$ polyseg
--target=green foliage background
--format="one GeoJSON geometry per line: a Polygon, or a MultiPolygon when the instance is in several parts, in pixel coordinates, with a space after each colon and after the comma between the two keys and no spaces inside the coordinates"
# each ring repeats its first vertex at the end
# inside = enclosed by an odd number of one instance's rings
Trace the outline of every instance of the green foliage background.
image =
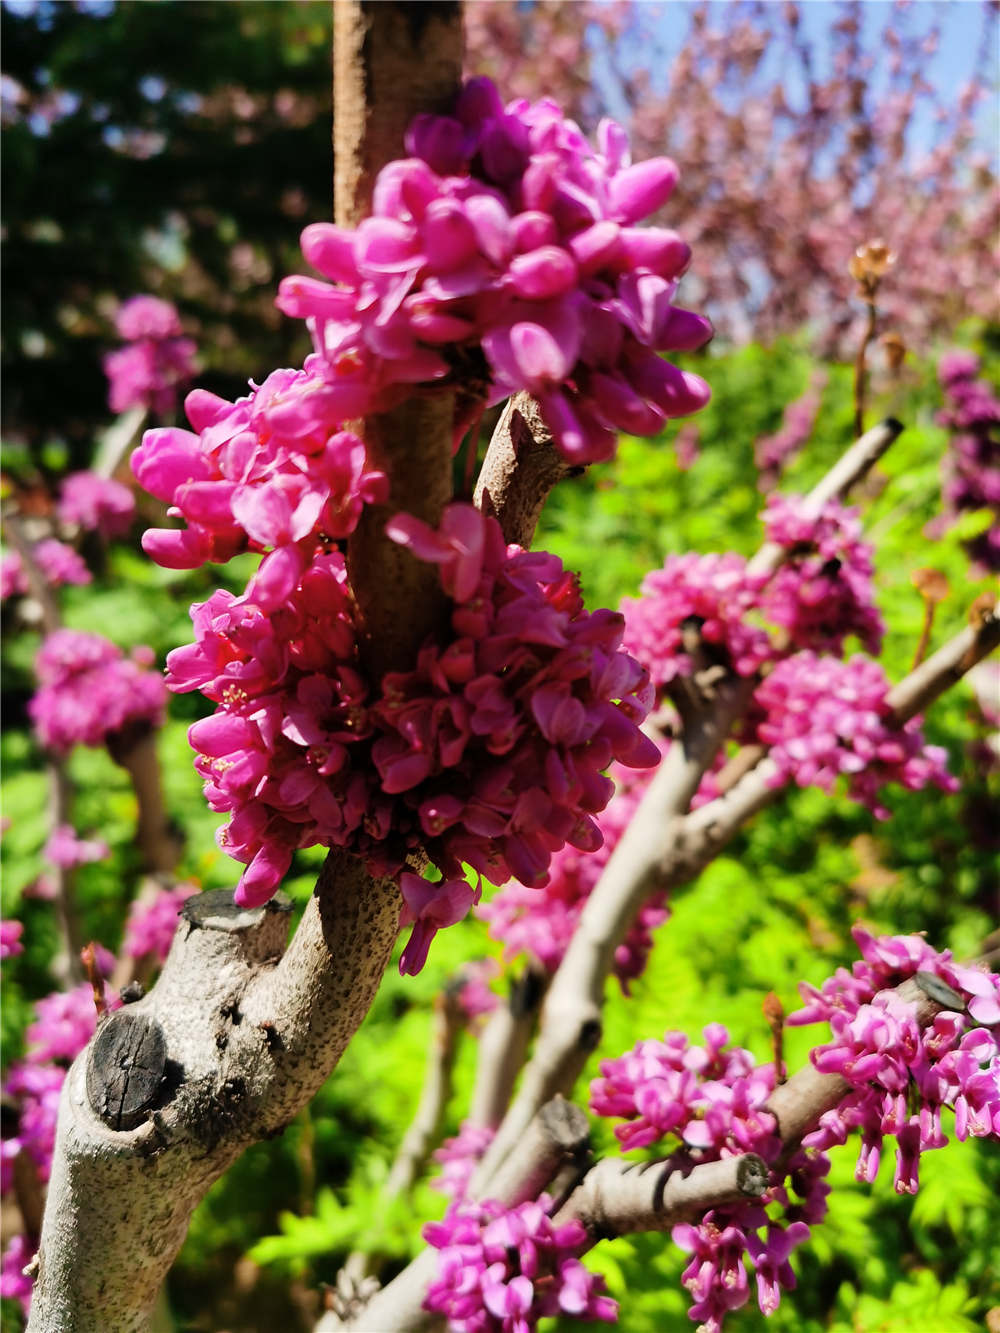
{"type": "MultiPolygon", "coordinates": [[[[792,1010],[799,980],[817,983],[855,955],[848,928],[857,918],[882,931],[926,930],[933,943],[972,955],[996,923],[996,837],[980,818],[989,794],[967,751],[982,729],[970,686],[965,681],[935,706],[926,723],[931,739],[948,746],[961,793],[891,791],[892,821],[880,827],[844,797],[797,790],[761,816],[694,884],[677,895],[646,972],[627,1001],[609,984],[602,1055],[618,1054],[640,1039],[677,1027],[696,1037],[706,1022],[719,1021],[762,1059],[770,1054],[760,1002],[772,988],[792,1010]]],[[[427,1051],[432,999],[463,960],[499,952],[481,923],[471,920],[438,936],[423,974],[403,980],[392,967],[359,1036],[313,1105],[280,1139],[251,1149],[199,1207],[168,1289],[176,1329],[303,1327],[310,1289],[334,1276],[351,1248],[372,1249],[392,1272],[418,1247],[421,1223],[442,1213],[445,1201],[425,1184],[387,1210],[378,1191],[415,1106],[427,1051]]],[[[925,1156],[917,1199],[895,1197],[888,1163],[874,1189],[853,1182],[854,1145],[835,1155],[830,1217],[796,1258],[799,1286],[768,1324],[769,1329],[946,1333],[977,1329],[1000,1296],[991,1260],[999,1223],[1000,1161],[994,1147],[973,1142],[925,1156]]],[[[687,473],[679,470],[669,441],[623,440],[618,460],[556,490],[537,540],[579,570],[590,605],[615,603],[670,551],[753,550],[760,538],[753,439],[778,426],[783,406],[805,389],[812,363],[802,347],[788,344],[712,355],[700,367],[714,385],[714,401],[699,420],[703,455],[687,473]]],[[[981,585],[971,581],[958,530],[929,543],[922,528],[938,510],[944,433],[932,422],[938,392],[928,364],[909,367],[905,385],[886,388],[875,408],[896,411],[907,424],[862,501],[867,529],[877,536],[877,589],[889,626],[884,664],[893,678],[907,671],[920,630],[922,605],[909,582],[914,569],[930,564],[948,574],[952,592],[940,608],[936,642],[959,626],[981,585]]],[[[3,911],[25,919],[26,953],[5,965],[4,1059],[17,1056],[31,1001],[51,988],[46,966],[58,944],[50,907],[21,893],[39,872],[47,826],[40,758],[24,727],[12,727],[4,738],[5,814],[3,911]]],[[[100,627],[124,644],[149,641],[161,655],[188,636],[187,603],[202,599],[219,576],[236,589],[247,574],[239,565],[187,575],[158,569],[123,545],[93,588],[66,590],[65,619],[78,628],[100,627]]],[[[72,758],[78,828],[99,830],[112,846],[112,859],[80,871],[88,933],[115,949],[137,868],[132,843],[133,799],[122,775],[102,752],[77,749],[72,758]]],[[[590,1257],[622,1304],[620,1326],[630,1333],[689,1327],[679,1276],[684,1260],[666,1235],[605,1244],[590,1257]]],[[[235,866],[214,847],[215,818],[204,806],[184,735],[200,701],[180,695],[159,741],[171,811],[189,833],[183,869],[207,887],[232,884],[235,866]]],[[[850,371],[833,366],[812,440],[790,470],[782,489],[805,490],[851,438],[850,371]]],[[[6,637],[4,666],[8,698],[24,701],[36,639],[23,633],[6,637]]],[[[460,1053],[447,1131],[457,1130],[471,1086],[476,1051],[470,1037],[460,1053]]],[[[301,905],[309,895],[321,853],[306,853],[298,860],[290,891],[301,905]]],[[[787,1060],[796,1068],[822,1033],[790,1028],[787,1060]]],[[[764,1328],[753,1304],[732,1319],[734,1328],[764,1328]]],[[[582,1101],[599,1062],[595,1055],[576,1093],[582,1101]]],[[[613,1148],[608,1125],[596,1126],[597,1142],[613,1148]]],[[[3,1328],[18,1327],[10,1309],[3,1328]]]]}

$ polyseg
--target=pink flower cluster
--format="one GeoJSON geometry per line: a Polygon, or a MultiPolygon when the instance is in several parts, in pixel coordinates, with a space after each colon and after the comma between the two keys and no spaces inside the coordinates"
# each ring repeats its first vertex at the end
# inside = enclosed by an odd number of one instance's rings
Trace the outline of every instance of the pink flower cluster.
{"type": "Polygon", "coordinates": [[[135,515],[136,508],[134,495],[128,486],[90,471],[82,471],[66,476],[61,483],[59,499],[56,506],[56,514],[60,522],[99,532],[106,539],[122,536],[128,532],[135,515]]]}
{"type": "Polygon", "coordinates": [[[691,1046],[683,1032],[668,1032],[662,1041],[646,1039],[620,1058],[601,1061],[601,1077],[591,1083],[590,1104],[595,1114],[626,1119],[614,1131],[624,1150],[646,1147],[673,1133],[688,1147],[716,1158],[752,1151],[764,1154],[765,1140],[774,1133],[774,1119],[763,1109],[775,1085],[772,1066],[757,1067],[751,1053],[740,1048],[725,1049],[729,1038],[726,1028],[715,1022],[704,1029],[705,1047],[691,1046]]]}
{"type": "Polygon", "coordinates": [[[615,122],[602,121],[597,152],[551,100],[512,102],[505,108],[488,78],[468,81],[452,116],[418,116],[405,136],[409,158],[386,165],[374,184],[373,215],[352,232],[324,223],[307,227],[301,241],[306,260],[335,285],[296,275],[282,281],[277,305],[287,314],[310,320],[317,352],[305,365],[327,383],[343,420],[385,409],[411,392],[413,383],[446,382],[470,351],[483,353],[492,402],[524,388],[535,396],[562,452],[577,465],[612,457],[618,430],[656,435],[666,419],[690,414],[706,404],[710,389],[698,376],[680,371],[656,353],[700,347],[712,334],[707,320],[672,305],[677,281],[689,262],[690,250],[674,231],[635,226],[666,203],[678,175],[674,163],[662,157],[631,165],[625,133],[615,122]]]}
{"type": "Polygon", "coordinates": [[[825,372],[818,372],[806,393],[785,406],[780,430],[774,434],[759,437],[754,444],[754,460],[759,470],[759,488],[765,492],[773,490],[784,468],[808,440],[812,432],[820,405],[822,392],[826,378],[825,372]]]}
{"type": "MultiPolygon", "coordinates": [[[[68,584],[85,585],[90,583],[92,576],[83,560],[73,548],[54,538],[48,538],[39,542],[32,551],[32,557],[45,581],[54,588],[68,584]]],[[[0,563],[0,601],[15,595],[24,595],[30,591],[30,584],[20,556],[15,550],[4,554],[0,563]]]]}
{"type": "MultiPolygon", "coordinates": [[[[576,929],[582,910],[645,792],[651,770],[630,771],[616,765],[608,772],[615,784],[614,796],[596,819],[604,840],[601,847],[589,853],[568,845],[553,855],[549,881],[544,889],[527,887],[515,879],[478,910],[479,915],[490,922],[490,934],[503,942],[508,959],[526,952],[553,974],[561,962],[576,929]]],[[[640,909],[624,940],[615,951],[614,970],[624,993],[629,994],[629,982],[643,973],[653,944],[653,932],[669,918],[665,891],[651,895],[640,909]]]]}
{"type": "Polygon", "coordinates": [[[110,735],[132,725],[162,726],[166,694],[163,678],[152,668],[153,658],[149,649],[137,647],[127,659],[119,648],[100,635],[60,628],[45,638],[34,663],[40,687],[27,708],[42,744],[63,753],[77,744],[100,746],[110,735]]]}
{"type": "Polygon", "coordinates": [[[33,1282],[31,1278],[24,1275],[23,1271],[33,1257],[33,1248],[25,1235],[15,1235],[5,1249],[0,1264],[0,1297],[20,1302],[25,1315],[29,1312],[33,1282]]]}
{"type": "Polygon", "coordinates": [[[0,924],[0,961],[15,956],[23,952],[23,945],[21,941],[21,936],[23,932],[23,923],[15,920],[2,920],[0,924]]]}
{"type": "MultiPolygon", "coordinates": [[[[766,1103],[774,1088],[774,1066],[757,1066],[749,1052],[738,1048],[725,1049],[729,1034],[721,1024],[712,1024],[704,1029],[705,1047],[691,1046],[683,1033],[667,1033],[662,1041],[644,1041],[620,1058],[601,1062],[601,1077],[591,1084],[591,1110],[600,1115],[623,1118],[626,1122],[614,1129],[625,1150],[647,1147],[671,1136],[677,1145],[668,1160],[683,1170],[697,1163],[753,1152],[776,1165],[782,1146],[766,1103]]],[[[772,1180],[772,1186],[760,1205],[710,1210],[699,1223],[673,1227],[674,1242],[692,1257],[681,1279],[695,1300],[688,1313],[709,1333],[718,1333],[725,1314],[745,1304],[750,1295],[744,1255],[749,1255],[755,1267],[759,1307],[767,1315],[778,1307],[781,1290],[796,1285],[788,1260],[791,1250],[810,1236],[810,1225],[823,1220],[826,1210],[828,1160],[820,1153],[799,1150],[772,1180]],[[787,1225],[780,1225],[765,1212],[765,1204],[781,1204],[787,1225]],[[787,1171],[796,1199],[782,1182],[787,1171]]]]}
{"type": "Polygon", "coordinates": [[[944,497],[947,516],[954,516],[963,511],[991,510],[995,520],[988,530],[965,544],[974,562],[993,572],[1000,571],[1000,403],[988,382],[977,377],[980,368],[978,357],[969,352],[955,351],[942,356],[938,369],[939,378],[946,397],[946,406],[938,414],[937,421],[952,432],[948,454],[944,462],[944,497]]]}
{"type": "Polygon", "coordinates": [[[676,676],[690,675],[694,667],[687,649],[687,634],[694,630],[707,655],[715,654],[742,676],[752,675],[775,654],[767,632],[747,621],[748,614],[758,606],[767,576],[749,575],[744,557],[731,553],[701,556],[691,553],[667,557],[664,567],[645,576],[637,599],[623,598],[622,607],[626,622],[624,646],[649,668],[653,683],[659,688],[669,684],[676,676]]]}
{"type": "Polygon", "coordinates": [[[817,785],[829,792],[840,773],[848,776],[848,795],[870,808],[878,819],[888,818],[888,811],[879,801],[880,789],[891,781],[918,790],[930,782],[947,791],[957,790],[957,781],[946,771],[947,751],[924,742],[919,718],[913,718],[901,727],[892,721],[887,700],[889,685],[880,664],[858,655],[845,662],[803,651],[778,663],[755,692],[755,703],[765,715],[757,727],[757,737],[770,747],[770,757],[778,766],[777,782],[791,780],[800,786],[817,785]]]}
{"type": "Polygon", "coordinates": [[[104,860],[110,856],[110,850],[106,842],[101,839],[80,839],[71,825],[61,825],[56,827],[50,835],[43,850],[43,856],[51,864],[64,869],[69,869],[82,864],[104,860]]]}
{"type": "Polygon", "coordinates": [[[695,644],[709,665],[718,662],[747,677],[794,648],[841,653],[845,637],[856,634],[871,652],[879,651],[884,626],[873,601],[871,546],[862,541],[857,513],[832,500],[814,517],[805,512],[803,496],[771,496],[763,516],[767,538],[788,552],[774,575],[752,573],[744,558],[734,553],[701,556],[692,553],[668,556],[663,568],[645,576],[638,599],[625,598],[621,606],[626,617],[625,646],[648,666],[658,688],[694,670],[689,648],[695,644]],[[784,631],[785,646],[779,647],[760,624],[754,623],[754,614],[784,631]]]}
{"type": "Polygon", "coordinates": [[[834,1040],[813,1050],[811,1060],[819,1071],[840,1074],[855,1090],[834,1110],[826,1113],[804,1144],[823,1150],[844,1142],[854,1128],[861,1131],[861,1148],[856,1171],[858,1179],[872,1181],[878,1173],[884,1136],[892,1133],[897,1139],[895,1186],[898,1193],[916,1193],[920,1152],[947,1144],[940,1120],[944,1106],[954,1109],[956,1137],[1000,1137],[1000,976],[955,963],[949,951],[939,953],[918,936],[876,938],[857,925],[852,933],[863,955],[849,974],[842,968],[819,989],[803,984],[800,988],[807,1007],[788,1018],[792,1025],[828,1020],[834,1040]],[[914,1008],[890,988],[919,973],[939,979],[955,993],[956,1008],[946,1008],[923,1030],[916,1021],[914,1008]]]}
{"type": "Polygon", "coordinates": [[[199,891],[193,884],[179,884],[172,887],[159,889],[147,900],[143,895],[133,900],[130,906],[122,949],[124,955],[135,959],[150,957],[161,963],[165,960],[177,928],[178,914],[185,901],[199,891]]]}
{"type": "Polygon", "coordinates": [[[116,317],[117,332],[127,345],[106,355],[103,364],[109,383],[109,405],[112,412],[121,413],[137,405],[161,415],[170,414],[175,409],[178,392],[194,376],[196,347],[193,340],[183,337],[178,313],[171,303],[149,295],[139,295],[129,299],[120,308],[116,317]]]}
{"type": "Polygon", "coordinates": [[[199,689],[220,707],[189,731],[211,808],[234,812],[220,839],[227,851],[248,864],[237,892],[242,903],[261,903],[272,895],[296,848],[318,844],[352,847],[379,873],[398,873],[418,841],[445,878],[436,884],[405,873],[401,882],[407,915],[417,928],[402,965],[420,967],[433,930],[465,913],[476,895],[461,870],[464,862],[499,883],[514,874],[529,884],[544,884],[552,854],[566,842],[593,850],[602,839],[593,817],[607,803],[613,786],[602,772],[614,759],[636,767],[656,762],[659,753],[637,728],[650,703],[647,674],[621,649],[622,619],[610,612],[586,613],[575,581],[555,558],[505,547],[498,524],[467,505],[454,505],[437,533],[408,516],[397,516],[387,530],[420,557],[438,562],[444,589],[453,602],[449,642],[426,641],[413,671],[388,673],[375,700],[358,668],[352,608],[341,554],[317,555],[280,606],[263,613],[251,589],[239,600],[222,591],[193,611],[197,642],[168,656],[169,684],[175,690],[199,689]]]}
{"type": "Polygon", "coordinates": [[[464,1121],[460,1127],[458,1135],[446,1139],[433,1155],[434,1160],[443,1164],[442,1174],[430,1182],[433,1188],[457,1201],[463,1200],[477,1165],[492,1142],[496,1129],[464,1121]]]}
{"type": "Polygon", "coordinates": [[[855,634],[869,653],[879,653],[885,626],[873,600],[873,548],[861,539],[861,525],[857,511],[830,500],[816,516],[807,515],[803,496],[770,496],[763,517],[767,539],[785,548],[790,553],[767,587],[761,609],[768,620],[784,629],[792,646],[842,655],[844,637],[855,634]]]}
{"type": "Polygon", "coordinates": [[[343,417],[335,389],[320,376],[306,371],[276,370],[251,395],[231,403],[201,389],[188,394],[184,407],[195,432],[168,427],[147,432],[132,458],[132,468],[142,487],[171,506],[170,515],[184,519],[188,526],[182,530],[151,529],[143,535],[143,548],[157,563],[173,568],[193,568],[210,561],[224,562],[243,550],[270,551],[254,583],[256,599],[277,606],[289,594],[322,540],[346,537],[354,530],[364,504],[386,499],[385,474],[367,469],[364,444],[355,434],[341,428],[343,417]]]}
{"type": "Polygon", "coordinates": [[[577,1256],[587,1236],[581,1223],[573,1221],[556,1228],[547,1215],[552,1201],[546,1195],[509,1209],[495,1201],[452,1204],[441,1223],[427,1223],[422,1232],[424,1239],[440,1252],[436,1277],[430,1282],[422,1308],[447,1317],[449,1328],[457,1333],[529,1333],[543,1317],[567,1314],[576,1318],[615,1321],[618,1305],[603,1293],[604,1281],[587,1270],[577,1256]]]}

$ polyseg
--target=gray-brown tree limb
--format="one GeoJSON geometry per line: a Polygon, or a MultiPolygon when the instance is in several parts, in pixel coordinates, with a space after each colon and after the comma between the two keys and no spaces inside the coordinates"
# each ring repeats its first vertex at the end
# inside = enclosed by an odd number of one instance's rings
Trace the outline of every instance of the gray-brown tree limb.
{"type": "Polygon", "coordinates": [[[537,402],[523,391],[512,396],[505,405],[492,436],[474,492],[474,503],[479,510],[499,521],[507,541],[528,549],[545,502],[551,490],[560,480],[584,471],[569,464],[555,448],[551,433],[543,419],[537,402]]]}

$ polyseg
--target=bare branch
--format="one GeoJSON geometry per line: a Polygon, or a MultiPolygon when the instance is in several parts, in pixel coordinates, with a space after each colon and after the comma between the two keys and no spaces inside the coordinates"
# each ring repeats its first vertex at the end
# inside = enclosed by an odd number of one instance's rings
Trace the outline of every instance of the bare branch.
{"type": "Polygon", "coordinates": [[[1000,603],[990,610],[977,614],[974,621],[940,648],[937,652],[917,666],[889,692],[888,701],[900,725],[919,713],[966,674],[983,658],[1000,645],[1000,603]]]}
{"type": "MultiPolygon", "coordinates": [[[[54,901],[63,943],[63,956],[54,959],[53,970],[61,982],[70,987],[86,979],[80,953],[84,943],[75,896],[75,873],[73,867],[60,864],[51,864],[51,875],[55,890],[54,901]]],[[[50,833],[63,826],[72,826],[72,806],[73,792],[64,757],[50,751],[45,755],[49,789],[50,833]]]]}
{"type": "MultiPolygon", "coordinates": [[[[802,510],[804,515],[816,515],[833,499],[842,500],[885,453],[902,432],[903,425],[892,417],[874,426],[852,444],[831,469],[808,494],[802,510]]],[[[779,543],[764,543],[749,564],[748,572],[752,574],[774,574],[788,553],[779,543]]]]}
{"type": "Polygon", "coordinates": [[[153,873],[169,873],[177,864],[183,848],[182,839],[172,826],[165,807],[156,743],[156,729],[144,722],[109,734],[106,738],[107,749],[113,761],[127,772],[137,801],[138,815],[136,838],[145,869],[153,873]]]}
{"type": "Polygon", "coordinates": [[[508,400],[492,436],[475,490],[474,503],[483,513],[498,518],[507,541],[525,548],[530,546],[539,517],[549,492],[561,479],[583,472],[565,461],[552,444],[552,435],[542,417],[537,402],[522,391],[508,400]]]}
{"type": "Polygon", "coordinates": [[[547,975],[530,965],[512,983],[508,997],[492,1013],[479,1037],[476,1072],[468,1119],[472,1125],[494,1128],[500,1123],[508,1107],[515,1082],[522,1068],[547,985],[547,975]]]}
{"type": "Polygon", "coordinates": [[[686,1175],[669,1161],[650,1164],[626,1161],[620,1158],[604,1158],[592,1167],[552,1220],[558,1225],[577,1219],[585,1226],[591,1246],[604,1238],[649,1231],[664,1231],[681,1222],[697,1218],[712,1208],[758,1200],[768,1187],[769,1171],[766,1163],[754,1153],[696,1165],[686,1175]]]}
{"type": "Polygon", "coordinates": [[[463,1018],[457,998],[446,991],[436,998],[433,1008],[431,1045],[424,1085],[417,1111],[398,1151],[385,1185],[385,1195],[394,1197],[410,1189],[438,1139],[452,1086],[452,1075],[463,1018]]]}
{"type": "Polygon", "coordinates": [[[558,1095],[544,1106],[528,1127],[516,1157],[509,1158],[491,1184],[491,1196],[510,1208],[537,1197],[547,1191],[558,1203],[563,1193],[569,1193],[569,1186],[574,1186],[590,1163],[590,1136],[587,1118],[582,1109],[558,1095]],[[556,1184],[558,1177],[566,1181],[566,1187],[556,1184]]]}

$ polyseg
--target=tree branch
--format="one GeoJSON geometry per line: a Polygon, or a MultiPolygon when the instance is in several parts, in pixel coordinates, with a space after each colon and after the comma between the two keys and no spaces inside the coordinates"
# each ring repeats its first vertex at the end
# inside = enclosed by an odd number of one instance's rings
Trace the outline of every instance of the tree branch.
{"type": "Polygon", "coordinates": [[[677,827],[718,747],[745,703],[747,682],[732,681],[719,690],[716,707],[703,712],[668,751],[584,907],[567,951],[554,977],[544,1004],[542,1027],[517,1097],[473,1178],[472,1193],[482,1197],[503,1160],[515,1148],[538,1109],[559,1092],[567,1094],[600,1039],[605,980],[612,969],[614,954],[643,903],[663,880],[663,860],[677,827]]]}
{"type": "MultiPolygon", "coordinates": [[[[449,111],[460,86],[463,47],[460,5],[454,0],[436,0],[416,5],[376,3],[371,0],[339,0],[334,6],[334,103],[335,219],[340,226],[355,226],[369,211],[376,174],[388,161],[402,156],[405,129],[416,113],[449,111]]],[[[436,528],[452,495],[451,471],[454,394],[443,390],[368,418],[362,427],[371,466],[385,470],[391,490],[386,504],[366,506],[347,546],[348,569],[363,628],[363,658],[375,681],[387,671],[409,668],[424,637],[446,618],[447,608],[436,566],[419,560],[384,535],[386,522],[402,509],[436,528]]]]}
{"type": "Polygon", "coordinates": [[[686,1174],[669,1161],[648,1164],[607,1157],[596,1163],[552,1219],[557,1226],[576,1219],[585,1226],[590,1246],[605,1238],[650,1231],[666,1231],[678,1223],[701,1217],[709,1209],[758,1200],[768,1188],[769,1169],[761,1157],[751,1153],[696,1165],[686,1174]]]}
{"type": "Polygon", "coordinates": [[[584,469],[572,466],[562,458],[552,443],[552,435],[542,417],[537,403],[524,391],[508,399],[495,429],[475,488],[474,503],[483,513],[498,518],[507,541],[528,549],[549,491],[562,479],[582,473],[584,469]]]}
{"type": "Polygon", "coordinates": [[[108,1017],[67,1076],[41,1243],[39,1271],[29,1328],[47,1333],[145,1330],[159,1285],[183,1240],[191,1212],[208,1188],[248,1145],[283,1129],[325,1080],[368,1010],[395,939],[398,894],[392,881],[373,881],[352,857],[332,852],[290,947],[282,954],[289,905],[277,901],[250,912],[236,907],[228,890],[189,899],[158,984],[140,1001],[108,1017]],[[102,1064],[100,1045],[127,1021],[153,1034],[160,1056],[154,1060],[147,1047],[102,1064]],[[147,1095],[121,1120],[117,1068],[137,1080],[147,1067],[153,1072],[147,1095]]]}
{"type": "Polygon", "coordinates": [[[547,977],[533,965],[528,965],[520,976],[513,981],[507,999],[493,1011],[478,1039],[478,1057],[468,1119],[472,1125],[495,1128],[503,1118],[509,1104],[515,1082],[522,1068],[547,985],[547,977]]]}
{"type": "Polygon", "coordinates": [[[4,517],[4,532],[20,559],[23,572],[27,581],[31,595],[37,603],[41,612],[41,624],[44,635],[50,634],[61,627],[62,621],[57,602],[49,584],[34,558],[32,546],[25,533],[19,516],[8,512],[4,517]]]}
{"type": "MultiPolygon", "coordinates": [[[[901,423],[893,418],[888,418],[873,427],[854,442],[808,494],[802,509],[803,516],[817,516],[826,504],[833,500],[843,501],[851,490],[882,457],[904,429],[901,423]]],[[[788,553],[779,543],[764,543],[748,565],[748,574],[774,574],[788,553]]]]}
{"type": "Polygon", "coordinates": [[[171,824],[165,806],[156,742],[156,730],[146,722],[107,734],[106,745],[111,759],[127,772],[136,797],[138,810],[136,840],[142,855],[143,867],[149,872],[167,874],[175,868],[182,852],[182,840],[171,824]]]}
{"type": "MultiPolygon", "coordinates": [[[[750,1153],[682,1168],[669,1159],[652,1164],[607,1157],[579,1172],[587,1142],[586,1120],[580,1109],[559,1099],[545,1106],[528,1128],[522,1154],[511,1155],[495,1178],[489,1195],[509,1206],[540,1195],[556,1173],[559,1140],[564,1141],[578,1178],[561,1203],[557,1192],[553,1222],[558,1226],[575,1219],[584,1225],[588,1249],[605,1239],[648,1231],[666,1231],[678,1223],[699,1218],[712,1209],[760,1200],[770,1186],[771,1168],[758,1154],[750,1153]]],[[[774,1091],[766,1107],[776,1118],[786,1158],[826,1112],[837,1107],[853,1089],[842,1076],[821,1074],[810,1062],[774,1091]]],[[[437,1250],[427,1248],[365,1307],[354,1327],[360,1330],[378,1328],[381,1333],[416,1333],[430,1324],[432,1317],[422,1309],[422,1299],[437,1270],[437,1250]]],[[[895,989],[901,999],[914,1006],[916,1022],[924,1028],[949,1002],[913,977],[895,989]]],[[[323,1329],[340,1327],[332,1322],[323,1329]]]]}

